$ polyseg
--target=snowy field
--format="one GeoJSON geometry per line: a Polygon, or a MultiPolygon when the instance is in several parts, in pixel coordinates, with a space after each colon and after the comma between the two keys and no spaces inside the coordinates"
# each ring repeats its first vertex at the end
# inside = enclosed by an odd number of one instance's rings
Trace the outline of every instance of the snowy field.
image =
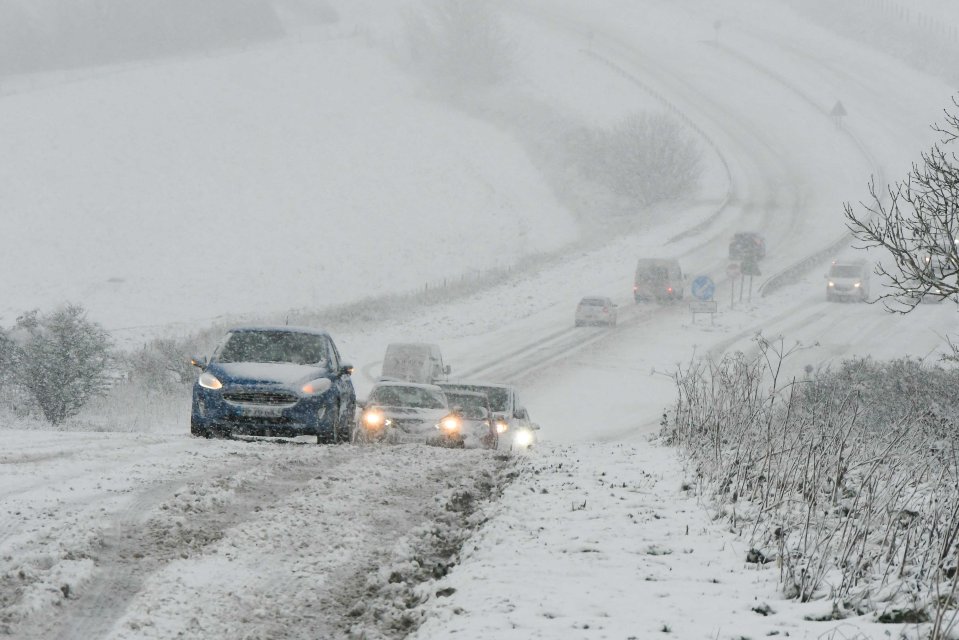
{"type": "Polygon", "coordinates": [[[496,456],[424,447],[370,447],[205,441],[188,437],[188,395],[173,403],[99,407],[78,424],[107,431],[53,431],[26,419],[5,425],[0,460],[0,636],[39,638],[428,638],[879,638],[917,635],[917,629],[877,623],[873,614],[841,622],[808,620],[829,614],[829,599],[801,605],[779,594],[777,566],[746,563],[749,541],[725,530],[679,455],[654,440],[662,413],[675,399],[669,372],[695,354],[750,350],[756,332],[807,344],[794,371],[854,355],[936,357],[957,316],[952,304],[922,305],[912,316],[892,316],[875,305],[825,303],[822,264],[768,296],[734,301],[725,277],[727,239],[740,228],[763,231],[769,246],[763,281],[842,235],[841,203],[862,198],[870,174],[893,180],[933,138],[929,129],[953,91],[946,83],[802,21],[778,3],[725,0],[626,6],[614,1],[530,0],[499,5],[505,26],[524,44],[510,94],[577,122],[606,124],[637,108],[668,105],[715,145],[703,189],[692,202],[661,210],[656,224],[599,242],[555,194],[531,151],[533,124],[519,135],[514,114],[457,111],[428,93],[396,59],[400,20],[378,2],[341,3],[343,39],[304,38],[226,57],[151,68],[0,99],[0,129],[15,151],[0,162],[9,219],[23,239],[0,260],[12,283],[0,311],[6,321],[25,309],[76,299],[124,340],[197,329],[220,317],[270,318],[421,286],[526,255],[565,249],[476,294],[390,316],[330,325],[342,353],[357,366],[354,382],[361,398],[375,379],[386,343],[402,340],[439,342],[456,375],[517,383],[543,440],[528,455],[496,456]],[[635,306],[630,299],[633,264],[644,256],[679,256],[688,273],[716,279],[719,316],[694,320],[684,306],[635,306]],[[609,295],[621,305],[615,329],[572,328],[572,310],[580,296],[609,295]],[[851,114],[839,127],[827,114],[838,98],[851,114]],[[290,233],[304,249],[290,252],[290,233]]]}

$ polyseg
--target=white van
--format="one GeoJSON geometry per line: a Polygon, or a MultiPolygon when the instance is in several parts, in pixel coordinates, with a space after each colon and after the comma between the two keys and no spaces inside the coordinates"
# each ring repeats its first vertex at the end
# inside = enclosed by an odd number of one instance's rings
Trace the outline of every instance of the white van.
{"type": "Polygon", "coordinates": [[[639,303],[645,301],[665,301],[682,300],[684,296],[685,279],[678,260],[672,259],[643,258],[638,261],[634,279],[633,293],[635,302],[639,303]]]}
{"type": "Polygon", "coordinates": [[[438,345],[426,343],[392,343],[386,348],[380,380],[389,380],[402,381],[425,384],[431,384],[447,380],[451,369],[448,365],[444,365],[440,349],[438,345]]]}

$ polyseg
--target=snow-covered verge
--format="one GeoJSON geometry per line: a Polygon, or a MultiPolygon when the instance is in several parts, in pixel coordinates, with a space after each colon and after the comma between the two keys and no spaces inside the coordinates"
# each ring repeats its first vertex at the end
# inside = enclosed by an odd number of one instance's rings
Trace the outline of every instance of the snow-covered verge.
{"type": "Polygon", "coordinates": [[[601,444],[549,445],[537,451],[494,509],[494,518],[481,529],[464,555],[464,562],[436,586],[456,591],[448,598],[427,603],[431,619],[419,629],[414,638],[652,638],[754,638],[772,636],[839,639],[897,637],[904,625],[881,625],[866,617],[846,621],[812,620],[831,614],[828,601],[802,605],[777,595],[778,565],[749,562],[749,546],[702,500],[694,471],[683,471],[683,461],[674,450],[654,442],[601,444]]]}
{"type": "Polygon", "coordinates": [[[457,562],[460,548],[511,475],[513,459],[484,452],[416,446],[382,447],[326,447],[227,442],[200,443],[187,437],[164,438],[69,436],[9,432],[18,442],[17,453],[3,458],[3,514],[0,545],[0,633],[19,638],[202,638],[401,637],[423,620],[416,606],[437,596],[431,584],[457,562]]]}

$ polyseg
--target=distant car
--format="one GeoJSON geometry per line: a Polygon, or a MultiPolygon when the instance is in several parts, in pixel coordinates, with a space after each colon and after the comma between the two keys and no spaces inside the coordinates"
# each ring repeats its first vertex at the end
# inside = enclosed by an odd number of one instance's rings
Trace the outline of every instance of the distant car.
{"type": "Polygon", "coordinates": [[[578,303],[574,318],[575,326],[596,325],[615,326],[617,322],[617,306],[609,297],[585,297],[578,303]]]}
{"type": "Polygon", "coordinates": [[[515,386],[507,384],[460,381],[439,384],[446,394],[464,391],[486,394],[493,414],[494,426],[498,434],[498,448],[507,450],[528,448],[536,442],[539,426],[533,423],[525,407],[521,404],[515,386]]]}
{"type": "Polygon", "coordinates": [[[193,358],[192,363],[201,370],[193,389],[191,434],[202,437],[242,435],[288,437],[307,435],[316,436],[319,442],[341,442],[349,439],[355,411],[355,394],[351,379],[352,366],[342,361],[333,340],[326,332],[308,328],[280,327],[239,327],[230,330],[210,358],[193,358]]]}
{"type": "Polygon", "coordinates": [[[435,344],[423,343],[392,343],[387,346],[381,373],[381,380],[392,380],[428,384],[446,380],[451,370],[450,366],[444,364],[439,346],[435,344]]]}
{"type": "Polygon", "coordinates": [[[642,258],[638,260],[634,278],[633,293],[635,302],[654,301],[664,302],[682,300],[684,296],[685,280],[679,261],[674,259],[642,258]]]}
{"type": "Polygon", "coordinates": [[[766,255],[766,245],[764,237],[760,234],[755,232],[739,232],[734,235],[729,245],[729,259],[733,261],[745,261],[751,259],[757,261],[762,260],[766,255]]]}
{"type": "Polygon", "coordinates": [[[827,281],[826,290],[826,301],[850,300],[865,301],[869,298],[870,284],[870,268],[867,262],[860,260],[834,260],[831,264],[828,272],[825,277],[827,281]]]}
{"type": "Polygon", "coordinates": [[[382,381],[374,384],[366,400],[354,433],[354,441],[361,442],[386,441],[393,443],[418,442],[427,443],[441,435],[437,430],[442,421],[450,415],[450,407],[442,389],[435,385],[389,381],[382,381]]]}
{"type": "Polygon", "coordinates": [[[460,436],[464,447],[471,448],[480,447],[495,450],[498,446],[499,436],[487,394],[478,392],[462,391],[446,389],[445,394],[451,410],[451,414],[461,419],[460,436]]]}

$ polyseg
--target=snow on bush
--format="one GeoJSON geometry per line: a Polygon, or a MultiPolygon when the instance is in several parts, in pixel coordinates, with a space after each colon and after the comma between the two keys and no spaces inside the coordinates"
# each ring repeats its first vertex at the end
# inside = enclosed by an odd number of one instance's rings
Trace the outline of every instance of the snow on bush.
{"type": "Polygon", "coordinates": [[[505,30],[497,13],[489,4],[480,0],[429,0],[418,10],[411,10],[406,13],[406,33],[410,60],[433,85],[445,91],[494,85],[506,77],[510,72],[515,45],[505,30]]]}
{"type": "Polygon", "coordinates": [[[55,425],[76,414],[92,398],[103,394],[108,386],[107,369],[110,341],[107,333],[100,325],[89,320],[83,307],[71,304],[53,312],[41,315],[37,310],[20,315],[12,332],[16,343],[13,353],[12,375],[14,380],[38,406],[47,420],[55,425]]]}
{"type": "Polygon", "coordinates": [[[776,562],[785,595],[803,601],[832,599],[834,618],[880,610],[889,621],[928,621],[930,638],[943,638],[955,622],[959,584],[959,454],[956,449],[959,418],[959,371],[905,359],[883,362],[856,358],[803,379],[782,379],[783,362],[797,351],[759,338],[757,355],[731,354],[718,361],[696,360],[675,373],[678,396],[673,412],[664,419],[663,434],[667,441],[684,449],[695,466],[697,476],[733,529],[751,540],[751,562],[776,562]]]}

